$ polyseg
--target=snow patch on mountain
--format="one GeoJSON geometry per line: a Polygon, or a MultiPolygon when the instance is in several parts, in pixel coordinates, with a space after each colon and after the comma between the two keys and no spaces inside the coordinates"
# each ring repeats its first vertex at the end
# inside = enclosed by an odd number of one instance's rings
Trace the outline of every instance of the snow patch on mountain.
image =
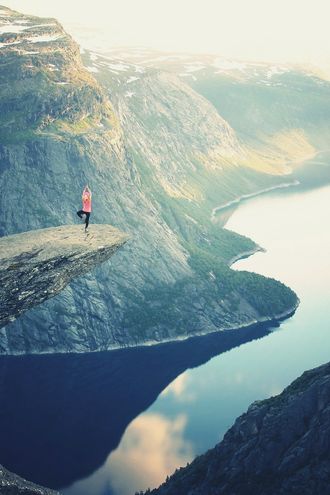
{"type": "Polygon", "coordinates": [[[246,69],[248,64],[240,62],[231,60],[221,59],[223,58],[217,58],[212,65],[213,66],[221,70],[237,70],[242,71],[246,69]]]}
{"type": "Polygon", "coordinates": [[[273,75],[277,75],[282,74],[289,71],[289,68],[284,66],[271,66],[268,70],[266,76],[269,79],[273,77],[273,75]]]}
{"type": "Polygon", "coordinates": [[[121,63],[108,63],[107,66],[111,69],[115,71],[127,71],[130,67],[129,65],[121,63]]]}
{"type": "Polygon", "coordinates": [[[6,23],[1,26],[0,27],[0,34],[7,33],[19,33],[27,29],[27,26],[25,25],[19,25],[10,23],[6,23]]]}
{"type": "Polygon", "coordinates": [[[42,35],[30,37],[26,38],[26,41],[29,41],[33,43],[45,42],[49,42],[56,41],[59,39],[65,37],[61,34],[56,34],[54,35],[42,35]]]}
{"type": "Polygon", "coordinates": [[[139,77],[133,76],[131,76],[127,81],[126,80],[127,84],[131,83],[137,80],[139,80],[139,77]]]}
{"type": "Polygon", "coordinates": [[[187,65],[186,64],[185,69],[188,73],[193,72],[199,71],[206,68],[205,65],[199,64],[194,64],[190,65],[187,65]]]}

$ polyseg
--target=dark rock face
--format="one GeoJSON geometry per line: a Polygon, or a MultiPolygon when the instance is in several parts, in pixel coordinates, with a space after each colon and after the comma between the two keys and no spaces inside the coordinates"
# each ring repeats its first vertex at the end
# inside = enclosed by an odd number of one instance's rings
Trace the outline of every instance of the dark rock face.
{"type": "Polygon", "coordinates": [[[246,413],[239,418],[216,447],[199,457],[188,466],[179,470],[164,485],[150,492],[155,495],[185,495],[250,495],[254,494],[263,495],[321,495],[330,493],[330,363],[306,372],[279,395],[266,400],[252,404],[246,413]]]}
{"type": "Polygon", "coordinates": [[[74,278],[82,275],[111,257],[114,252],[127,240],[127,236],[111,226],[105,225],[93,225],[91,232],[87,234],[83,232],[83,228],[78,226],[66,226],[37,230],[0,238],[0,327],[14,320],[25,311],[56,295],[74,278]]]}
{"type": "Polygon", "coordinates": [[[0,465],[0,491],[1,495],[59,495],[59,492],[55,491],[42,487],[30,482],[25,480],[14,474],[10,472],[0,465]]]}

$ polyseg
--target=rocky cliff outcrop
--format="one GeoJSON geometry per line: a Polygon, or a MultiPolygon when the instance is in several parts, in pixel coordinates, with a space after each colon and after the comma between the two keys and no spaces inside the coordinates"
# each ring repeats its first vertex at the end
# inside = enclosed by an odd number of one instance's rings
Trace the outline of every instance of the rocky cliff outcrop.
{"type": "Polygon", "coordinates": [[[14,320],[27,310],[58,294],[71,280],[84,274],[111,257],[114,252],[127,241],[127,236],[118,230],[108,225],[93,225],[90,233],[86,234],[80,226],[62,226],[55,228],[42,229],[0,238],[0,327],[14,320]]]}
{"type": "Polygon", "coordinates": [[[55,491],[42,487],[30,482],[23,479],[7,470],[2,466],[0,464],[0,491],[1,495],[59,495],[59,492],[55,491]]]}
{"type": "Polygon", "coordinates": [[[213,449],[199,457],[188,466],[179,470],[163,485],[158,489],[150,491],[154,495],[255,495],[311,495],[329,494],[330,478],[330,363],[306,372],[288,387],[278,396],[252,404],[246,413],[237,419],[234,425],[225,435],[223,440],[213,449]]]}

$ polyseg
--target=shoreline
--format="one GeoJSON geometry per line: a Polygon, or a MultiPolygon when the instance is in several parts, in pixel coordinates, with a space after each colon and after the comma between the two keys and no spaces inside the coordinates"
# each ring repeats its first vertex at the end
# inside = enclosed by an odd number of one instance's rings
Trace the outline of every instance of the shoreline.
{"type": "Polygon", "coordinates": [[[238,261],[249,257],[259,252],[261,252],[265,253],[266,251],[266,249],[258,245],[257,244],[255,248],[250,250],[244,251],[231,258],[227,263],[230,268],[234,263],[238,261]]]}
{"type": "Polygon", "coordinates": [[[217,213],[231,207],[231,206],[238,205],[242,202],[248,199],[254,198],[261,195],[265,194],[274,190],[292,187],[300,185],[300,181],[296,179],[291,182],[287,182],[269,187],[252,193],[242,195],[235,199],[225,203],[212,209],[211,216],[211,221],[214,221],[217,213]]]}
{"type": "Polygon", "coordinates": [[[244,330],[249,330],[259,325],[264,324],[273,324],[278,327],[280,322],[289,318],[293,316],[298,308],[300,304],[300,300],[297,296],[297,302],[291,307],[281,313],[277,314],[273,316],[269,316],[261,317],[239,325],[229,327],[221,328],[217,330],[207,331],[203,331],[196,333],[192,335],[181,336],[174,339],[168,339],[160,341],[147,341],[144,343],[136,345],[128,345],[124,347],[118,346],[113,348],[109,348],[108,351],[121,349],[125,348],[140,347],[151,347],[151,346],[177,342],[182,342],[187,340],[201,337],[205,337],[211,335],[220,334],[223,332],[230,332],[244,330]]]}
{"type": "Polygon", "coordinates": [[[249,330],[259,325],[266,324],[272,325],[278,327],[280,322],[292,317],[294,315],[300,304],[300,300],[297,296],[297,300],[295,304],[281,313],[271,316],[266,316],[254,319],[239,325],[231,326],[209,331],[207,330],[174,338],[167,338],[160,341],[154,340],[150,340],[137,344],[115,345],[102,349],[83,351],[63,351],[51,352],[47,351],[40,353],[22,353],[0,354],[0,358],[6,357],[37,356],[48,356],[68,354],[92,354],[104,352],[108,352],[128,349],[158,346],[165,344],[178,342],[183,342],[191,339],[229,332],[249,330]]]}
{"type": "MultiPolygon", "coordinates": [[[[297,300],[294,305],[281,313],[271,316],[264,316],[238,325],[221,328],[220,326],[217,330],[206,331],[208,330],[198,332],[191,335],[188,334],[174,338],[167,338],[160,341],[156,340],[148,340],[137,344],[131,343],[123,345],[114,344],[104,349],[98,349],[93,351],[87,350],[65,351],[67,350],[53,352],[47,351],[40,353],[22,353],[0,354],[0,357],[41,356],[57,355],[70,354],[86,354],[116,351],[120,350],[147,347],[156,346],[170,343],[181,342],[196,338],[205,337],[209,335],[219,334],[223,332],[231,332],[235,331],[249,330],[259,325],[266,324],[279,326],[280,322],[293,316],[300,305],[300,300],[297,295],[297,300]]],[[[227,262],[229,267],[236,262],[251,256],[259,252],[266,252],[266,250],[260,246],[258,244],[254,249],[244,251],[233,257],[227,262]]]]}
{"type": "MultiPolygon", "coordinates": [[[[239,205],[243,201],[247,199],[253,198],[271,191],[284,188],[292,187],[300,185],[300,181],[297,179],[295,179],[291,182],[287,182],[280,184],[275,185],[268,188],[262,189],[253,193],[244,194],[234,199],[216,207],[212,209],[211,216],[211,221],[214,221],[217,213],[230,207],[235,205],[239,205]]],[[[308,155],[303,159],[293,160],[286,162],[286,165],[295,165],[294,169],[286,176],[290,175],[293,176],[296,171],[307,162],[311,161],[320,155],[329,153],[330,149],[316,151],[308,155]]]]}

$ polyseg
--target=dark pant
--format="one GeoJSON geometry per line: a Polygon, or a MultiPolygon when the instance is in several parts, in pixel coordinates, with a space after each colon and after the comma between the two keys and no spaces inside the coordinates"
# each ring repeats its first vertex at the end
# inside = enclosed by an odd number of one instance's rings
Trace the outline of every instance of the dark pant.
{"type": "Polygon", "coordinates": [[[85,226],[86,230],[89,224],[90,212],[86,212],[82,210],[79,210],[77,213],[77,214],[81,219],[82,217],[82,215],[86,215],[85,222],[85,226]]]}

